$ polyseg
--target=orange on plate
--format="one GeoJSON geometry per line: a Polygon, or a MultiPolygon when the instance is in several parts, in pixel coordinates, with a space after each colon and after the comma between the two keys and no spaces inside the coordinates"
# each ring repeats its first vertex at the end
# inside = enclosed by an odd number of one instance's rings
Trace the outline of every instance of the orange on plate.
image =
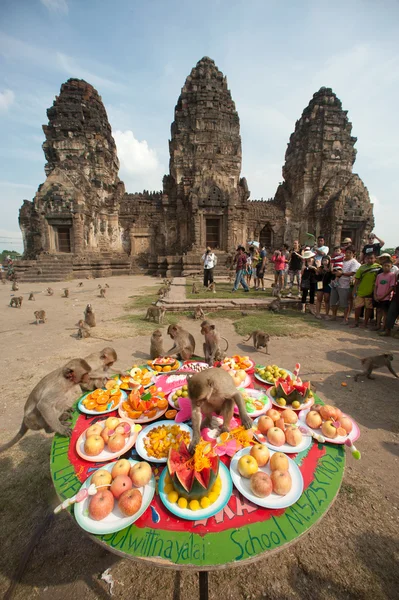
{"type": "Polygon", "coordinates": [[[168,405],[168,401],[165,399],[161,399],[157,401],[157,406],[159,409],[163,409],[167,407],[168,405]]]}
{"type": "Polygon", "coordinates": [[[177,413],[177,410],[174,410],[173,409],[166,411],[165,416],[168,419],[174,419],[177,413]]]}

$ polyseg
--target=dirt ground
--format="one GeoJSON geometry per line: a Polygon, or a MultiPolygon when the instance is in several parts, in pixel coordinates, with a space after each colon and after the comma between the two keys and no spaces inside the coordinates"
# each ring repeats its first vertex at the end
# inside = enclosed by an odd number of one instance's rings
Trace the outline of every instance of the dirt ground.
{"type": "MultiPolygon", "coordinates": [[[[209,578],[210,598],[272,600],[392,599],[398,597],[399,573],[399,443],[399,381],[387,372],[377,372],[375,381],[354,382],[353,375],[359,368],[359,357],[389,351],[394,354],[394,367],[399,373],[399,340],[379,338],[375,333],[349,329],[337,323],[328,323],[322,331],[315,329],[312,337],[272,338],[267,361],[291,368],[298,360],[302,366],[302,373],[315,383],[320,396],[350,413],[360,425],[361,437],[357,444],[363,459],[355,462],[348,453],[343,485],[334,504],[326,516],[294,545],[255,564],[233,569],[211,572],[209,578]]],[[[129,297],[152,285],[159,288],[159,281],[145,276],[110,278],[107,299],[99,299],[97,285],[105,280],[85,280],[83,288],[78,288],[76,282],[50,284],[56,292],[51,298],[43,294],[47,284],[21,284],[18,294],[24,297],[22,310],[8,307],[11,285],[0,286],[0,329],[2,345],[2,390],[0,404],[0,444],[11,438],[19,427],[27,394],[44,375],[74,357],[82,357],[110,343],[100,339],[77,340],[75,326],[88,302],[93,305],[98,324],[92,334],[113,342],[122,369],[149,357],[149,336],[136,336],[137,326],[122,319],[129,297]],[[38,326],[33,323],[33,310],[46,309],[48,323],[38,326]],[[60,298],[63,287],[70,287],[70,299],[60,298]],[[36,302],[27,301],[29,291],[36,292],[36,302]]],[[[163,570],[120,558],[105,551],[85,535],[67,514],[60,514],[49,524],[42,538],[28,559],[14,595],[17,600],[34,598],[60,600],[73,598],[87,600],[109,598],[109,587],[100,576],[109,567],[115,583],[114,598],[152,600],[161,594],[165,600],[190,600],[198,598],[198,578],[195,572],[163,570]]],[[[1,529],[0,596],[4,595],[24,554],[25,549],[36,528],[42,523],[48,503],[55,501],[49,471],[50,436],[40,433],[29,433],[19,444],[0,456],[1,481],[0,502],[1,529]]],[[[223,335],[228,338],[232,349],[247,354],[259,362],[263,356],[251,350],[235,332],[232,323],[224,319],[217,324],[223,335]]],[[[185,318],[186,327],[195,335],[198,348],[202,347],[198,323],[185,318]]]]}

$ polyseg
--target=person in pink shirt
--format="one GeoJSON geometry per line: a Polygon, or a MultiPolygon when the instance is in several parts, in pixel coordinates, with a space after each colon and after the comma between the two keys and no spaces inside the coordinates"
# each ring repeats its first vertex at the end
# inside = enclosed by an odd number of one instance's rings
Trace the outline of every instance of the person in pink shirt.
{"type": "Polygon", "coordinates": [[[280,251],[276,250],[273,255],[271,260],[274,264],[275,274],[275,283],[282,291],[284,284],[284,277],[286,258],[280,251]]]}
{"type": "Polygon", "coordinates": [[[383,272],[378,274],[376,280],[374,290],[374,303],[377,310],[376,325],[375,330],[380,330],[381,328],[382,319],[384,318],[384,329],[385,325],[386,317],[395,286],[396,280],[396,273],[391,272],[392,264],[392,259],[386,259],[382,266],[383,272]]]}

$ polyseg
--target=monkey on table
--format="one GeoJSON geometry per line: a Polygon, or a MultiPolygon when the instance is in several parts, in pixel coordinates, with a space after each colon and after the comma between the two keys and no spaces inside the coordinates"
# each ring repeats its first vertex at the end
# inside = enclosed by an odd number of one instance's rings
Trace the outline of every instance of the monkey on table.
{"type": "Polygon", "coordinates": [[[253,343],[256,350],[260,350],[258,349],[264,346],[266,350],[266,354],[270,354],[268,352],[268,345],[270,338],[269,334],[263,331],[259,330],[255,330],[250,334],[248,338],[247,338],[242,341],[247,342],[252,336],[253,340],[253,343]]]}
{"type": "Polygon", "coordinates": [[[150,356],[152,360],[163,356],[164,354],[163,341],[162,332],[159,328],[152,333],[150,347],[150,356]]]}
{"type": "Polygon", "coordinates": [[[164,307],[160,307],[152,305],[148,307],[147,312],[145,318],[145,320],[149,320],[153,319],[154,323],[157,320],[158,323],[161,324],[163,323],[165,312],[166,314],[166,310],[164,307]]]}
{"type": "Polygon", "coordinates": [[[209,368],[194,375],[188,379],[188,394],[191,401],[192,411],[192,417],[193,438],[189,447],[189,451],[193,453],[197,444],[199,443],[201,430],[206,427],[211,427],[212,423],[212,414],[215,413],[219,415],[223,418],[223,425],[221,428],[221,433],[229,431],[229,427],[234,411],[234,405],[237,405],[242,425],[247,429],[251,429],[253,425],[251,418],[247,414],[242,396],[235,386],[232,377],[224,369],[209,368]],[[202,414],[205,416],[202,420],[202,414]]]}
{"type": "Polygon", "coordinates": [[[227,339],[222,337],[216,329],[217,326],[206,320],[201,323],[201,334],[204,335],[205,340],[203,346],[205,361],[209,366],[213,366],[214,362],[220,361],[224,359],[229,346],[227,339]],[[221,342],[222,338],[227,343],[225,351],[221,349],[221,342]]]}
{"type": "Polygon", "coordinates": [[[64,366],[53,371],[42,379],[31,392],[24,407],[24,415],[20,429],[16,436],[6,444],[0,447],[0,453],[9,448],[19,441],[29,429],[34,430],[44,429],[47,433],[56,432],[62,435],[70,436],[72,431],[67,422],[72,406],[81,394],[80,384],[89,380],[90,367],[83,359],[73,359],[64,366]]]}
{"type": "Polygon", "coordinates": [[[81,386],[84,391],[91,391],[104,386],[106,381],[110,378],[110,375],[119,374],[120,370],[113,369],[113,365],[117,360],[117,354],[114,348],[110,347],[106,347],[99,351],[95,352],[91,354],[83,359],[91,366],[90,380],[82,384],[81,386]]]}
{"type": "Polygon", "coordinates": [[[195,342],[194,338],[191,333],[185,330],[179,325],[169,325],[167,332],[174,342],[174,346],[170,350],[166,352],[166,355],[176,355],[178,359],[180,356],[183,361],[190,359],[194,353],[195,349],[195,342]]]}
{"type": "Polygon", "coordinates": [[[361,373],[357,373],[354,378],[356,382],[359,377],[365,376],[369,379],[374,379],[376,378],[371,376],[372,370],[383,367],[387,367],[390,372],[397,378],[399,377],[393,369],[392,367],[393,355],[389,353],[385,353],[380,355],[368,357],[361,359],[361,362],[364,366],[365,370],[361,373]]]}

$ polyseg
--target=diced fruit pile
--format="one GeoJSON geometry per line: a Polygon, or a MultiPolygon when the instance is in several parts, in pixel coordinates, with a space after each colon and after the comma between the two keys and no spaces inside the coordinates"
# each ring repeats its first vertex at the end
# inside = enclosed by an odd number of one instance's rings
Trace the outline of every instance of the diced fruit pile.
{"type": "Polygon", "coordinates": [[[278,405],[282,407],[290,404],[294,409],[298,409],[303,404],[307,402],[309,398],[313,398],[313,393],[310,388],[310,382],[302,382],[299,378],[293,379],[289,376],[283,379],[279,378],[275,381],[275,385],[270,389],[270,393],[278,405]]]}
{"type": "Polygon", "coordinates": [[[180,408],[179,403],[179,398],[182,397],[188,397],[188,385],[185,384],[180,388],[176,390],[172,396],[172,400],[175,407],[178,409],[180,408]]]}
{"type": "Polygon", "coordinates": [[[92,477],[91,483],[97,486],[98,490],[96,494],[90,498],[88,511],[89,517],[97,521],[103,520],[112,512],[116,504],[123,517],[127,517],[132,516],[137,513],[142,504],[142,493],[138,488],[144,487],[150,482],[152,475],[152,471],[150,465],[145,462],[139,462],[133,465],[126,459],[120,459],[114,465],[111,472],[105,469],[98,469],[92,477]]]}
{"type": "Polygon", "coordinates": [[[109,417],[108,419],[90,426],[85,433],[84,452],[89,456],[98,456],[105,448],[112,453],[122,451],[131,433],[131,425],[116,417],[109,417]]]}
{"type": "Polygon", "coordinates": [[[115,383],[113,387],[110,389],[105,390],[101,389],[97,389],[92,392],[85,397],[82,403],[88,410],[93,410],[99,412],[103,412],[117,407],[121,399],[122,395],[118,385],[115,383]]]}
{"type": "Polygon", "coordinates": [[[240,370],[245,370],[252,367],[252,361],[246,356],[235,355],[230,358],[226,357],[221,363],[221,366],[227,365],[229,369],[240,370]]]}
{"type": "Polygon", "coordinates": [[[341,410],[331,405],[326,405],[322,406],[318,405],[314,405],[312,410],[309,411],[306,416],[306,424],[312,429],[317,430],[321,429],[322,435],[330,439],[334,439],[340,436],[345,437],[349,435],[353,428],[353,423],[351,418],[343,414],[341,410]]]}
{"type": "Polygon", "coordinates": [[[209,368],[209,367],[210,366],[205,363],[193,362],[189,362],[181,366],[180,370],[183,371],[196,372],[200,372],[209,368]]]}
{"type": "Polygon", "coordinates": [[[149,385],[153,376],[153,373],[144,367],[141,368],[136,365],[134,365],[130,371],[129,375],[121,375],[120,378],[122,382],[121,389],[130,389],[135,388],[139,386],[144,386],[149,385]]]}
{"type": "Polygon", "coordinates": [[[149,431],[144,439],[144,446],[148,455],[157,459],[167,458],[167,457],[171,448],[177,450],[182,442],[189,445],[191,438],[190,433],[180,428],[176,423],[175,425],[167,426],[163,425],[153,428],[149,431]]]}
{"type": "Polygon", "coordinates": [[[163,357],[153,360],[155,361],[148,361],[148,365],[153,369],[158,372],[169,372],[178,369],[180,364],[177,360],[171,357],[163,357]]]}
{"type": "Polygon", "coordinates": [[[128,418],[133,419],[131,420],[146,418],[151,419],[157,416],[159,412],[167,408],[168,403],[163,392],[155,386],[151,386],[146,391],[143,387],[133,390],[129,395],[128,400],[122,403],[122,408],[128,418]]]}
{"type": "Polygon", "coordinates": [[[250,414],[258,411],[263,409],[264,405],[267,403],[268,399],[266,395],[263,395],[257,398],[253,397],[246,391],[241,391],[245,403],[246,411],[250,414]]]}
{"type": "Polygon", "coordinates": [[[251,448],[250,453],[242,456],[238,461],[237,468],[241,476],[250,480],[250,487],[253,494],[258,497],[263,498],[267,497],[273,492],[281,496],[288,494],[292,487],[292,480],[289,471],[289,461],[286,455],[276,451],[271,457],[268,448],[261,444],[256,444],[251,448]],[[271,475],[259,469],[265,467],[268,463],[271,471],[271,475]]]}
{"type": "MultiPolygon", "coordinates": [[[[279,447],[286,443],[294,447],[302,443],[302,434],[300,430],[296,425],[298,420],[297,414],[292,409],[286,409],[280,413],[278,410],[273,409],[269,409],[266,414],[259,417],[257,423],[258,431],[271,445],[279,447]]],[[[263,443],[263,438],[259,436],[262,441],[263,443]]]]}
{"type": "Polygon", "coordinates": [[[275,384],[278,379],[286,380],[289,376],[286,370],[280,368],[276,365],[269,365],[265,367],[260,366],[256,366],[255,371],[260,378],[266,382],[275,384]]]}

